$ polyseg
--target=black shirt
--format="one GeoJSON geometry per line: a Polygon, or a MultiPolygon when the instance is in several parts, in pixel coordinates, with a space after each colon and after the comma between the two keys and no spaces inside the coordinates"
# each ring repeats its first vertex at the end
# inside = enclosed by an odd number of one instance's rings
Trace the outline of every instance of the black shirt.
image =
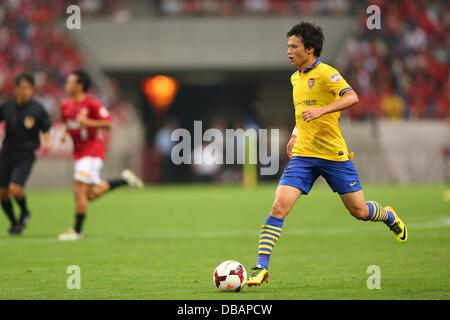
{"type": "Polygon", "coordinates": [[[2,148],[2,152],[14,152],[33,152],[40,147],[40,141],[39,132],[47,132],[51,129],[51,124],[49,116],[42,105],[33,99],[23,105],[17,105],[15,100],[8,101],[2,105],[0,105],[0,122],[5,120],[5,137],[2,148]]]}

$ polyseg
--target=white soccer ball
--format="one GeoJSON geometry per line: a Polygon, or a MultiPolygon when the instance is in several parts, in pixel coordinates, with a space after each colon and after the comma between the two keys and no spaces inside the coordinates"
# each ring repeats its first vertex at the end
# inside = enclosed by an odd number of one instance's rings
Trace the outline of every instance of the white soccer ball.
{"type": "Polygon", "coordinates": [[[227,291],[238,292],[245,286],[247,279],[247,273],[245,267],[237,261],[230,260],[226,260],[218,265],[213,274],[213,281],[215,285],[219,290],[223,291],[227,291]]]}

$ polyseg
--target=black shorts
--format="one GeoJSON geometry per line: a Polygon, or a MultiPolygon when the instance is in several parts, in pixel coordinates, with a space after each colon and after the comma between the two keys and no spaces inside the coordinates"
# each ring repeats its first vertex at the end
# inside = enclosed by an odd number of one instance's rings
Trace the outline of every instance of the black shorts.
{"type": "Polygon", "coordinates": [[[31,172],[33,165],[35,161],[36,157],[34,153],[14,153],[0,152],[0,188],[7,188],[10,183],[14,183],[23,187],[24,187],[27,180],[31,172]]]}

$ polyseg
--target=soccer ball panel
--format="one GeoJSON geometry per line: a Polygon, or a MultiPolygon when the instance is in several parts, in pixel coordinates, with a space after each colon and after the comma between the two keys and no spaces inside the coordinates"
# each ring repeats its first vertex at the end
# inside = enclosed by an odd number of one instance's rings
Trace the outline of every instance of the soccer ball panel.
{"type": "Polygon", "coordinates": [[[215,285],[219,290],[224,291],[232,291],[236,292],[240,291],[245,284],[247,279],[247,273],[243,265],[236,261],[230,260],[226,260],[220,264],[214,271],[213,276],[213,281],[215,285]]]}

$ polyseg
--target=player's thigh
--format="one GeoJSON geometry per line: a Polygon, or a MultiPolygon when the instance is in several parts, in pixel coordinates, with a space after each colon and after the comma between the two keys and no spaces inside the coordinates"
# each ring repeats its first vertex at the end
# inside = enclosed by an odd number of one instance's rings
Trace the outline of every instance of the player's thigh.
{"type": "Polygon", "coordinates": [[[14,190],[23,189],[32,171],[35,161],[35,155],[24,155],[17,159],[17,161],[14,165],[11,173],[11,177],[9,187],[14,190]]]}
{"type": "Polygon", "coordinates": [[[315,169],[316,163],[316,159],[312,158],[295,156],[290,159],[288,164],[283,173],[279,181],[279,186],[289,186],[295,188],[299,190],[301,194],[308,194],[319,175],[319,172],[315,169]]]}
{"type": "Polygon", "coordinates": [[[351,193],[356,192],[362,190],[362,188],[357,171],[353,164],[352,160],[344,161],[333,161],[321,159],[318,164],[317,168],[320,173],[325,179],[332,190],[342,195],[347,193],[351,193]]]}
{"type": "Polygon", "coordinates": [[[101,183],[100,172],[103,165],[103,162],[101,158],[93,157],[84,157],[75,161],[74,166],[74,177],[73,177],[76,182],[80,182],[87,185],[96,185],[101,183]]]}
{"type": "Polygon", "coordinates": [[[13,167],[11,166],[12,162],[8,157],[7,155],[3,154],[0,153],[0,188],[5,189],[7,189],[9,185],[11,178],[12,171],[13,167]]]}
{"type": "Polygon", "coordinates": [[[366,211],[367,206],[366,201],[364,198],[364,192],[361,190],[358,191],[346,193],[340,195],[342,202],[349,212],[353,214],[353,213],[357,213],[361,211],[363,212],[366,211]]]}
{"type": "Polygon", "coordinates": [[[272,207],[271,214],[276,217],[284,218],[290,211],[302,193],[301,190],[295,187],[284,185],[279,185],[276,190],[275,194],[275,198],[272,207]]]}
{"type": "Polygon", "coordinates": [[[91,185],[77,180],[74,180],[73,185],[73,189],[74,195],[76,200],[84,199],[87,198],[89,190],[91,185]]]}

